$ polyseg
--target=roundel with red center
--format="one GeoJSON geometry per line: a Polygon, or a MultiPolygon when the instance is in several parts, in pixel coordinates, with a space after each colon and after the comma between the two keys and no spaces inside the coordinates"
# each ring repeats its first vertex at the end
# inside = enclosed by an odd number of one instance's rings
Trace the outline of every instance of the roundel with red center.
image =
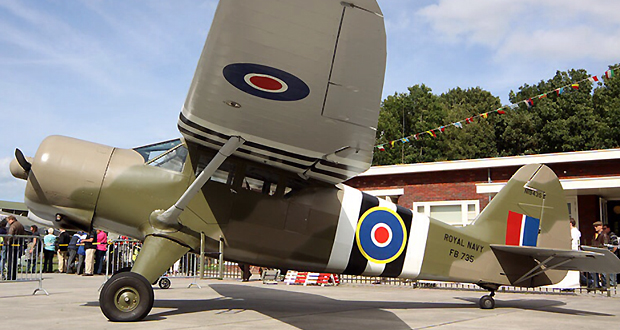
{"type": "Polygon", "coordinates": [[[398,258],[402,253],[405,247],[407,238],[407,234],[405,225],[401,217],[394,211],[385,207],[373,207],[363,214],[358,223],[356,233],[356,241],[360,251],[367,260],[377,263],[388,263],[398,258]]]}
{"type": "Polygon", "coordinates": [[[255,96],[267,99],[281,101],[293,101],[300,100],[308,96],[310,91],[308,85],[294,75],[279,69],[263,65],[248,63],[237,63],[227,65],[223,70],[223,74],[226,80],[235,87],[242,91],[255,96]]]}

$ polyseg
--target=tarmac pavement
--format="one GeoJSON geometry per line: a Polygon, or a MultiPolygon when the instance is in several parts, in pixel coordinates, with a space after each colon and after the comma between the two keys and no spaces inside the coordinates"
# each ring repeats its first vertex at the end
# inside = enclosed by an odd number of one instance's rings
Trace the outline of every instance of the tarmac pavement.
{"type": "Polygon", "coordinates": [[[38,286],[38,282],[12,283],[0,283],[0,329],[105,329],[109,328],[122,329],[315,329],[467,329],[613,329],[620,325],[620,297],[607,297],[600,294],[553,294],[497,293],[495,310],[480,310],[476,302],[485,293],[481,291],[462,291],[442,289],[421,289],[383,285],[355,285],[347,284],[335,287],[268,285],[258,281],[242,282],[231,280],[200,280],[201,289],[194,286],[187,288],[192,279],[172,279],[172,288],[165,290],[155,286],[155,305],[145,321],[129,323],[113,323],[108,321],[99,309],[98,290],[105,278],[101,276],[87,277],[63,274],[45,274],[43,284],[49,295],[43,293],[31,294],[38,286]]]}

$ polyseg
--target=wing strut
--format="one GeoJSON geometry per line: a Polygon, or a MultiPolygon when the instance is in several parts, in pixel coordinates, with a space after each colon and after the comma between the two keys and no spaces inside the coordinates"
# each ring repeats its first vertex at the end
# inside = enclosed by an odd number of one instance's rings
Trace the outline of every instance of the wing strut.
{"type": "Polygon", "coordinates": [[[573,260],[572,258],[566,259],[557,263],[552,265],[548,265],[549,262],[556,258],[556,256],[551,256],[541,262],[536,266],[513,283],[515,284],[527,280],[547,271],[554,269],[563,265],[573,260]]]}
{"type": "Polygon", "coordinates": [[[178,218],[188,204],[215,172],[223,162],[239,148],[245,141],[241,136],[231,136],[228,141],[224,144],[215,156],[197,177],[191,185],[187,189],[175,204],[165,211],[157,210],[151,214],[150,219],[153,226],[160,229],[179,228],[178,218]]]}

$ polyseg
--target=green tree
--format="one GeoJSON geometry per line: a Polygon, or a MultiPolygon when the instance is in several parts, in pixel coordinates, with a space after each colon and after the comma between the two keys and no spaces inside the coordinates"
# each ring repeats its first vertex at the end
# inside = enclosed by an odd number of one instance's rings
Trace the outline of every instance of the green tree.
{"type": "Polygon", "coordinates": [[[495,126],[497,113],[488,113],[502,107],[498,97],[493,96],[490,92],[483,90],[479,87],[464,90],[458,87],[441,95],[440,100],[445,110],[446,116],[444,122],[448,124],[443,135],[437,140],[442,155],[435,160],[451,160],[493,157],[498,155],[495,130],[495,126]],[[451,125],[456,122],[461,122],[462,129],[451,125]],[[471,123],[461,121],[470,117],[471,123]],[[479,115],[487,112],[486,118],[479,115]]]}
{"type": "Polygon", "coordinates": [[[591,97],[592,85],[589,81],[581,82],[577,89],[570,87],[565,87],[560,95],[554,90],[588,78],[588,73],[584,70],[571,70],[567,72],[558,71],[552,79],[540,82],[534,86],[525,85],[521,87],[518,93],[511,92],[510,99],[512,103],[520,103],[518,110],[512,112],[508,117],[505,131],[500,135],[502,155],[513,155],[547,153],[597,149],[605,146],[605,138],[603,133],[606,128],[605,122],[595,110],[591,97]],[[534,105],[528,106],[522,100],[531,100],[534,105]]]}
{"type": "Polygon", "coordinates": [[[428,162],[437,159],[441,153],[438,149],[436,141],[428,141],[424,144],[395,142],[393,148],[389,142],[396,140],[439,126],[445,116],[443,108],[430,88],[424,85],[416,85],[408,88],[408,93],[398,93],[388,97],[382,102],[377,131],[377,144],[384,144],[386,150],[374,154],[373,165],[428,162]]]}

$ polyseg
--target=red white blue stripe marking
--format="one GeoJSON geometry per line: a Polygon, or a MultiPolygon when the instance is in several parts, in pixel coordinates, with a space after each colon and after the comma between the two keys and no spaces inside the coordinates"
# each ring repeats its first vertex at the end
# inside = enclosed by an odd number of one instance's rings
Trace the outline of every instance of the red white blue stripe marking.
{"type": "Polygon", "coordinates": [[[506,245],[517,246],[536,246],[539,232],[540,219],[531,217],[526,215],[511,211],[509,211],[506,230],[506,245]]]}

